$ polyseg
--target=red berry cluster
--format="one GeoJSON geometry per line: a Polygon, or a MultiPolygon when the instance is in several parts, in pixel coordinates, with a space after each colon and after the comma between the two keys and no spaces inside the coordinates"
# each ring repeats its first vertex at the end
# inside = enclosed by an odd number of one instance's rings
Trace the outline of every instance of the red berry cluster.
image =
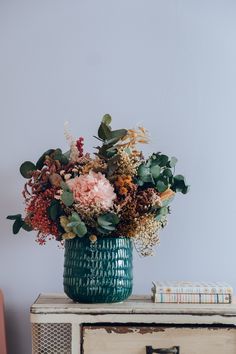
{"type": "Polygon", "coordinates": [[[59,236],[58,229],[56,223],[49,219],[47,214],[47,210],[51,202],[54,197],[55,192],[53,188],[44,191],[39,194],[32,196],[26,209],[28,216],[30,225],[32,226],[34,230],[39,230],[41,235],[45,236],[50,235],[59,236]]]}
{"type": "Polygon", "coordinates": [[[85,138],[81,137],[76,141],[76,146],[79,152],[79,157],[82,157],[83,155],[83,153],[84,139],[85,138]]]}

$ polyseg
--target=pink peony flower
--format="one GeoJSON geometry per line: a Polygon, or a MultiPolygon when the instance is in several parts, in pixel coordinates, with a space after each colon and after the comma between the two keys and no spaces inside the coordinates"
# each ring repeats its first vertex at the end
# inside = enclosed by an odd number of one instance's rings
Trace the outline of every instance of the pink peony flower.
{"type": "Polygon", "coordinates": [[[100,208],[104,211],[108,210],[113,206],[113,202],[116,198],[116,194],[114,192],[114,188],[103,174],[90,171],[89,174],[81,175],[72,179],[66,181],[66,182],[70,189],[73,193],[74,200],[82,205],[82,206],[87,207],[96,206],[100,208]]]}

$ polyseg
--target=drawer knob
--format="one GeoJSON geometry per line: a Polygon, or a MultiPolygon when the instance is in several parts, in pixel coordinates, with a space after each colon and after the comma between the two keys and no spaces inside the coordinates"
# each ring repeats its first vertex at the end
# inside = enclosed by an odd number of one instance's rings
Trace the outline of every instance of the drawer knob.
{"type": "Polygon", "coordinates": [[[155,353],[160,354],[180,354],[180,348],[177,346],[176,346],[169,348],[159,348],[155,349],[151,346],[146,346],[146,354],[151,354],[155,353]]]}

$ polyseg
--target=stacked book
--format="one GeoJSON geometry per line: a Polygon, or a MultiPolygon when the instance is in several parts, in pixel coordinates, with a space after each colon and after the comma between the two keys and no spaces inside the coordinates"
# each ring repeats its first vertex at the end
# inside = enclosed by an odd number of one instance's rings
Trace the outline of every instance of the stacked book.
{"type": "Polygon", "coordinates": [[[211,282],[170,282],[153,282],[152,294],[152,298],[153,302],[158,303],[185,303],[208,304],[229,304],[232,302],[233,290],[231,286],[227,283],[211,282]]]}

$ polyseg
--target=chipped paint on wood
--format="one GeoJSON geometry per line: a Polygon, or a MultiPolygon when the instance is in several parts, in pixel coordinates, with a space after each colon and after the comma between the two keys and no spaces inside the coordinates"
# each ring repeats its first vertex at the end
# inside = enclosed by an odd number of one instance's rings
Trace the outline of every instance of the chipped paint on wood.
{"type": "Polygon", "coordinates": [[[123,353],[136,354],[144,353],[146,346],[151,346],[154,348],[170,348],[176,346],[180,347],[180,353],[197,354],[201,354],[205,353],[210,354],[236,354],[236,328],[224,328],[220,327],[216,328],[204,327],[206,328],[194,327],[190,328],[186,327],[154,327],[110,326],[99,327],[97,326],[89,326],[84,328],[83,335],[83,342],[84,354],[119,354],[123,353]]]}
{"type": "Polygon", "coordinates": [[[84,329],[94,330],[98,330],[99,329],[104,328],[105,331],[110,334],[111,333],[124,334],[131,333],[135,333],[144,334],[158,332],[164,332],[165,330],[165,328],[161,327],[153,327],[147,326],[143,327],[125,326],[105,326],[99,327],[95,325],[96,326],[84,326],[84,329]]]}

